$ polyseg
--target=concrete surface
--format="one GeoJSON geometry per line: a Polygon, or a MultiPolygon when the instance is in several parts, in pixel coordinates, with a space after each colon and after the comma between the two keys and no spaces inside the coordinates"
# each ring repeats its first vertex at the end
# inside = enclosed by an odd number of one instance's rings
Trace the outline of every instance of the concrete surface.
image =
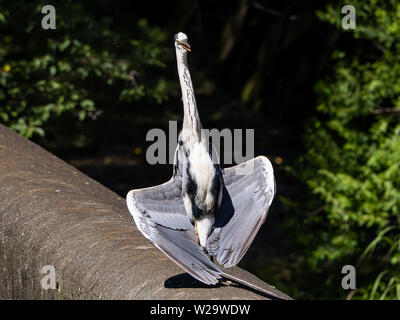
{"type": "MultiPolygon", "coordinates": [[[[213,287],[208,287],[197,282],[193,285],[193,279],[148,242],[136,228],[127,208],[125,200],[103,186],[28,140],[23,138],[10,129],[0,125],[0,299],[268,299],[269,297],[235,284],[223,284],[213,287]],[[56,289],[42,290],[41,281],[44,276],[40,271],[44,265],[53,265],[56,271],[56,289]]],[[[233,274],[274,292],[283,299],[290,298],[239,267],[228,271],[233,274]]]]}

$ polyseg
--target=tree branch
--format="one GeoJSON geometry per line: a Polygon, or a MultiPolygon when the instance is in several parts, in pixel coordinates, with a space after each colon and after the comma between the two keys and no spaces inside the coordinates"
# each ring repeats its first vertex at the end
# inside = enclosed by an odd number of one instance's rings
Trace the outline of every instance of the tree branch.
{"type": "Polygon", "coordinates": [[[388,114],[386,113],[393,114],[400,114],[400,109],[398,108],[379,108],[375,110],[374,109],[373,114],[377,115],[382,114],[388,114]]]}

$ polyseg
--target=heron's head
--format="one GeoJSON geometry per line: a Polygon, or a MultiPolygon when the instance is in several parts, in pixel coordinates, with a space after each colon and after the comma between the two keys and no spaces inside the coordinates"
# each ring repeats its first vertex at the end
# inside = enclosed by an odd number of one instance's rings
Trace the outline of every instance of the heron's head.
{"type": "Polygon", "coordinates": [[[178,50],[182,50],[183,52],[190,51],[191,51],[191,48],[188,42],[188,38],[186,34],[181,32],[180,32],[174,35],[175,42],[175,46],[177,49],[178,50]]]}

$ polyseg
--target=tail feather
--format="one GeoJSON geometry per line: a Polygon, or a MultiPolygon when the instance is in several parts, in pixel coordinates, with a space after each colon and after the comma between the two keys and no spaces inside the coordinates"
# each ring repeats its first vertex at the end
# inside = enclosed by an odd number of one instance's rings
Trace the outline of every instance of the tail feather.
{"type": "Polygon", "coordinates": [[[208,238],[207,237],[206,249],[210,255],[214,256],[215,255],[219,252],[220,244],[220,236],[221,228],[215,228],[208,238]]]}

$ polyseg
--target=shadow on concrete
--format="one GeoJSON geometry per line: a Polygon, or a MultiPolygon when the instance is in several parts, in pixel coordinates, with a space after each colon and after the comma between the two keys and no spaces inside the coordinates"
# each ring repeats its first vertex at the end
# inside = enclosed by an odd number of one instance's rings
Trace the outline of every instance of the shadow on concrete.
{"type": "Polygon", "coordinates": [[[221,282],[216,285],[207,285],[197,280],[187,273],[183,273],[171,277],[166,280],[164,284],[165,288],[177,289],[188,288],[212,288],[225,287],[229,286],[249,291],[264,297],[271,300],[288,300],[283,298],[279,298],[256,289],[237,283],[232,280],[223,278],[222,282],[221,282]]]}

